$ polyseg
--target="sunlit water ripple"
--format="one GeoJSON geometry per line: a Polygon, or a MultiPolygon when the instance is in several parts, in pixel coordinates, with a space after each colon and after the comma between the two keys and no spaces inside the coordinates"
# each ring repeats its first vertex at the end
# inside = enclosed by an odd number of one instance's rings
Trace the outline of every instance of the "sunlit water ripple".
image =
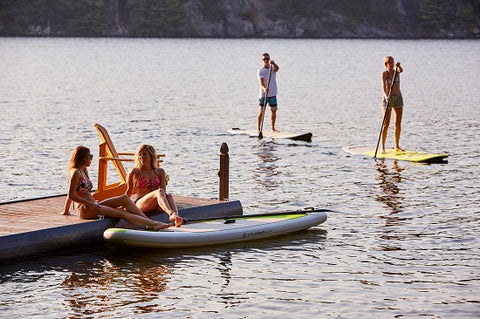
{"type": "MultiPolygon", "coordinates": [[[[142,250],[107,246],[0,266],[0,317],[111,318],[139,317],[206,318],[323,317],[336,318],[381,317],[474,318],[480,316],[479,279],[479,163],[478,79],[480,61],[478,41],[296,40],[38,39],[4,38],[0,40],[0,120],[2,127],[0,138],[0,201],[5,201],[66,193],[66,166],[73,147],[82,143],[98,152],[94,122],[106,126],[119,151],[133,151],[142,143],[152,144],[166,156],[163,166],[170,176],[169,192],[212,199],[218,197],[218,159],[221,142],[227,142],[230,149],[230,198],[241,200],[246,214],[311,206],[333,209],[325,225],[273,240],[176,251],[142,250]],[[403,63],[402,86],[405,102],[402,138],[404,148],[450,154],[448,164],[424,165],[371,159],[342,152],[342,145],[376,145],[380,126],[380,79],[383,57],[389,53],[403,63]],[[255,127],[257,84],[255,74],[262,51],[268,51],[280,66],[278,127],[285,131],[310,131],[315,135],[311,143],[232,136],[227,132],[230,127],[255,127]]],[[[95,161],[90,170],[95,181],[97,165],[95,161]]]]}

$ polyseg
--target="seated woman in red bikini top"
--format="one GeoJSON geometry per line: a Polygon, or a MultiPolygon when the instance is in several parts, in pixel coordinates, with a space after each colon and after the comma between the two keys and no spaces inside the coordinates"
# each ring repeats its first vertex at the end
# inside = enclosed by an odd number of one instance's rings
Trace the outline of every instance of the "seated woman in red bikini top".
{"type": "Polygon", "coordinates": [[[156,156],[156,152],[152,145],[143,145],[140,146],[135,155],[135,166],[128,175],[128,180],[126,195],[131,196],[135,191],[136,195],[135,203],[142,212],[148,212],[161,210],[169,215],[169,220],[174,223],[176,227],[181,227],[183,220],[178,214],[178,210],[176,204],[172,195],[166,192],[166,186],[167,184],[165,171],[161,168],[157,167],[156,156]]]}
{"type": "MultiPolygon", "coordinates": [[[[136,181],[135,185],[137,189],[145,189],[149,192],[153,191],[161,187],[160,181],[160,177],[156,174],[155,173],[155,177],[152,182],[146,179],[143,175],[139,177],[136,181]]],[[[139,199],[140,197],[136,198],[139,199]]]]}

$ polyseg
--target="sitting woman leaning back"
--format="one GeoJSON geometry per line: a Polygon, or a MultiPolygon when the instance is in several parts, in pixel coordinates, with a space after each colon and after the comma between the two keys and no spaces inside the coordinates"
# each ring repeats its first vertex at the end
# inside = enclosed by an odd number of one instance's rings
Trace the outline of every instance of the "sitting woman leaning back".
{"type": "Polygon", "coordinates": [[[63,213],[65,215],[70,215],[70,207],[73,202],[77,203],[78,212],[80,217],[86,219],[96,218],[101,215],[123,219],[135,225],[141,225],[150,230],[158,230],[167,228],[171,225],[149,219],[135,204],[128,196],[124,195],[110,198],[97,202],[94,198],[91,193],[93,186],[88,173],[88,167],[90,166],[93,156],[88,148],[83,146],[79,146],[74,149],[68,168],[69,184],[68,194],[63,213]]]}
{"type": "Polygon", "coordinates": [[[167,183],[165,171],[157,166],[157,159],[156,152],[153,146],[144,144],[140,146],[135,155],[135,166],[129,173],[128,178],[127,195],[131,196],[134,190],[136,193],[136,198],[135,203],[143,212],[147,212],[161,210],[169,215],[169,220],[174,223],[176,227],[182,226],[183,218],[178,215],[178,211],[173,196],[165,191],[167,183]]]}

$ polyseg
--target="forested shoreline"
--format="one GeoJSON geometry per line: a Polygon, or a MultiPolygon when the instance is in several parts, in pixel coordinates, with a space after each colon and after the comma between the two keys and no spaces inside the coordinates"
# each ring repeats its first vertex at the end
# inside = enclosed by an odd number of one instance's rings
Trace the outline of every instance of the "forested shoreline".
{"type": "Polygon", "coordinates": [[[320,0],[316,1],[302,0],[106,0],[5,0],[0,3],[0,36],[60,36],[83,37],[160,37],[257,38],[271,37],[282,38],[457,38],[474,39],[480,37],[480,0],[396,0],[390,1],[368,0],[320,0]]]}

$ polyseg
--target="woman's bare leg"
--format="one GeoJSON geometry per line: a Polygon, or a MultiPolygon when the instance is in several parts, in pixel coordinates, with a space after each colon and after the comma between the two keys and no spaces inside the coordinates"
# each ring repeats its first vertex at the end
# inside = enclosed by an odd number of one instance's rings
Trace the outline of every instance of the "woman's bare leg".
{"type": "Polygon", "coordinates": [[[147,194],[137,201],[136,205],[137,205],[139,209],[145,212],[152,211],[160,209],[169,215],[169,220],[175,222],[175,227],[180,227],[183,221],[183,218],[179,217],[177,208],[174,202],[173,197],[171,199],[167,199],[167,196],[163,190],[164,189],[158,189],[158,190],[147,194]]]}
{"type": "Polygon", "coordinates": [[[175,202],[173,197],[171,194],[167,194],[166,197],[170,207],[175,211],[175,215],[172,217],[174,217],[173,220],[171,215],[170,220],[174,221],[176,227],[180,227],[181,226],[183,222],[183,218],[178,215],[178,209],[175,202]]]}
{"type": "Polygon", "coordinates": [[[381,142],[382,146],[381,150],[382,154],[386,154],[385,145],[388,133],[388,131],[391,115],[391,109],[382,108],[384,117],[385,118],[382,129],[382,138],[381,142]],[[385,112],[387,112],[386,116],[385,113],[385,112]]]}
{"type": "Polygon", "coordinates": [[[124,219],[129,222],[136,225],[141,225],[150,227],[153,229],[159,229],[166,228],[170,225],[149,219],[135,204],[127,195],[121,195],[116,197],[115,197],[104,200],[99,203],[101,206],[102,212],[105,212],[105,215],[124,219]],[[118,209],[118,207],[123,207],[126,209],[118,209]]]}
{"type": "MultiPolygon", "coordinates": [[[[107,216],[117,218],[123,219],[132,224],[137,225],[147,226],[152,229],[157,230],[167,228],[171,225],[161,222],[152,220],[146,217],[132,213],[126,210],[100,204],[101,213],[107,216]]],[[[85,218],[95,218],[94,213],[87,207],[83,206],[80,212],[80,217],[85,218]]],[[[112,202],[108,203],[112,205],[112,202]]]]}
{"type": "Polygon", "coordinates": [[[394,108],[395,126],[394,130],[395,140],[395,150],[398,151],[405,151],[400,147],[399,140],[400,142],[401,129],[401,125],[403,112],[403,108],[401,107],[397,108],[394,108]]]}
{"type": "Polygon", "coordinates": [[[159,189],[157,193],[157,198],[159,207],[169,215],[170,217],[169,216],[170,221],[174,222],[176,227],[180,227],[182,224],[183,220],[184,219],[179,216],[178,217],[178,213],[176,205],[173,200],[173,197],[169,198],[171,199],[166,198],[170,195],[166,195],[166,193],[162,190],[164,189],[159,189]],[[173,202],[173,205],[170,204],[173,202]]]}

